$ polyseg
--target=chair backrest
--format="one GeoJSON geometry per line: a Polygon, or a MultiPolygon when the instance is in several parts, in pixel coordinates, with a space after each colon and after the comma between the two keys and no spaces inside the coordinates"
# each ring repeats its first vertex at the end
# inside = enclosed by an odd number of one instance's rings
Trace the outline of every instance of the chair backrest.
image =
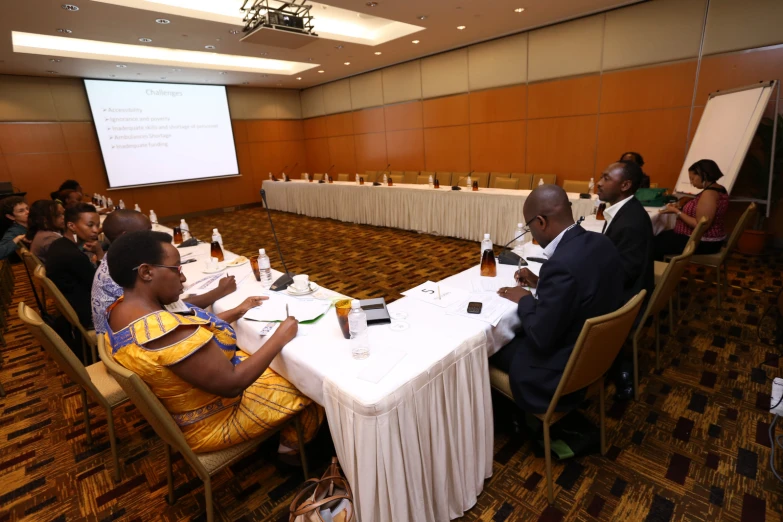
{"type": "Polygon", "coordinates": [[[533,180],[532,178],[532,183],[531,188],[534,189],[538,186],[539,180],[543,180],[543,184],[556,184],[556,175],[552,174],[532,174],[533,180]]]}
{"type": "Polygon", "coordinates": [[[707,224],[707,218],[703,215],[697,224],[689,238],[689,242],[693,242],[697,247],[703,235],[706,230],[707,224]]]}
{"type": "MultiPolygon", "coordinates": [[[[490,172],[474,172],[470,174],[470,175],[473,182],[479,181],[479,187],[488,188],[489,184],[490,172]]],[[[468,173],[460,174],[454,173],[451,181],[451,185],[457,185],[465,188],[468,173]]]]}
{"type": "Polygon", "coordinates": [[[202,478],[209,475],[186,441],[182,432],[168,411],[143,380],[135,373],[116,362],[108,352],[104,335],[98,335],[98,353],[109,374],[115,379],[154,430],[164,441],[182,454],[186,461],[190,463],[202,478]]]}
{"type": "Polygon", "coordinates": [[[515,190],[519,189],[519,181],[521,180],[510,178],[499,178],[495,180],[494,188],[505,189],[511,189],[515,190]]]}
{"type": "Polygon", "coordinates": [[[85,339],[89,339],[86,330],[82,325],[75,310],[73,308],[70,303],[61,292],[57,286],[46,276],[46,270],[44,266],[38,266],[35,270],[34,275],[44,286],[46,290],[53,298],[57,309],[68,321],[71,325],[77,328],[85,339]]]}
{"type": "MultiPolygon", "coordinates": [[[[401,180],[404,176],[404,171],[391,171],[387,174],[393,176],[400,176],[401,178],[401,180]]],[[[395,181],[396,183],[396,179],[395,177],[395,181]]]]}
{"type": "Polygon", "coordinates": [[[511,173],[510,177],[515,179],[519,179],[519,189],[524,190],[530,190],[532,186],[533,174],[517,173],[511,173]]]}
{"type": "Polygon", "coordinates": [[[23,302],[19,302],[18,316],[27,326],[31,334],[43,347],[47,353],[55,362],[62,371],[66,373],[71,380],[85,389],[106,408],[110,408],[109,403],[92,382],[84,365],[65,342],[50,326],[45,323],[37,313],[23,302]]]}
{"type": "Polygon", "coordinates": [[[496,184],[496,180],[499,179],[506,179],[510,178],[510,173],[496,173],[494,172],[490,174],[489,183],[489,187],[492,188],[497,186],[496,184]]]}
{"type": "Polygon", "coordinates": [[[325,174],[323,173],[315,173],[311,176],[314,181],[325,180],[325,174]]]}
{"type": "Polygon", "coordinates": [[[435,175],[434,177],[438,180],[441,187],[450,186],[452,178],[452,173],[448,172],[441,172],[439,171],[434,173],[435,175]]]}
{"type": "Polygon", "coordinates": [[[589,319],[585,322],[568,362],[549,408],[549,414],[554,411],[560,397],[587,387],[595,383],[606,374],[626,340],[641,307],[647,290],[643,290],[619,309],[611,313],[589,319]]]}
{"type": "Polygon", "coordinates": [[[676,289],[695,251],[697,245],[689,240],[682,254],[674,257],[670,260],[652,294],[642,319],[639,323],[640,327],[642,326],[648,317],[658,313],[667,306],[670,298],[676,289]]]}
{"type": "Polygon", "coordinates": [[[729,237],[727,242],[722,252],[722,258],[725,258],[735,247],[740,237],[749,224],[752,216],[754,215],[757,207],[755,202],[750,204],[741,216],[729,237]]]}
{"type": "Polygon", "coordinates": [[[359,175],[364,178],[365,183],[372,183],[376,181],[377,173],[377,171],[366,171],[364,175],[359,175]]]}
{"type": "Polygon", "coordinates": [[[573,193],[587,193],[589,189],[589,181],[565,180],[563,183],[563,188],[566,192],[573,193]]]}
{"type": "Polygon", "coordinates": [[[337,177],[336,181],[343,182],[351,181],[350,180],[350,175],[346,173],[339,173],[337,176],[337,177]]]}
{"type": "Polygon", "coordinates": [[[418,175],[416,179],[416,184],[422,184],[427,185],[429,182],[430,175],[418,175]]]}
{"type": "Polygon", "coordinates": [[[420,173],[419,171],[405,171],[404,176],[403,183],[408,184],[415,184],[420,173]]]}
{"type": "Polygon", "coordinates": [[[393,173],[388,177],[392,179],[394,184],[400,184],[404,183],[404,174],[400,173],[393,173]]]}
{"type": "Polygon", "coordinates": [[[18,250],[20,256],[25,264],[26,268],[37,293],[39,294],[39,299],[41,299],[41,303],[45,309],[46,304],[45,297],[45,289],[42,281],[34,277],[34,275],[36,268],[43,265],[39,258],[24,246],[20,246],[18,250]]]}

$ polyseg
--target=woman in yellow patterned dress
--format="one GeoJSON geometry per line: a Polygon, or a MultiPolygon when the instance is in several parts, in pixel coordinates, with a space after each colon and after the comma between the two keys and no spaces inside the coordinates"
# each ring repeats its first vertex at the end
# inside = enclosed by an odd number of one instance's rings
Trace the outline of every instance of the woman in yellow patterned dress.
{"type": "MultiPolygon", "coordinates": [[[[323,410],[282,377],[269,368],[270,362],[296,334],[299,325],[294,318],[288,318],[256,353],[248,355],[237,349],[235,333],[230,325],[216,316],[197,307],[190,307],[192,315],[169,313],[163,306],[178,301],[186,279],[181,271],[179,251],[170,244],[170,236],[158,232],[145,231],[125,234],[114,242],[108,255],[109,271],[112,279],[124,289],[124,295],[107,310],[109,325],[107,340],[115,360],[141,377],[169,411],[194,451],[207,452],[222,449],[262,435],[304,409],[303,422],[305,440],[311,440],[323,419],[323,410]]],[[[281,452],[288,453],[298,446],[294,427],[288,426],[281,432],[281,452]]]]}

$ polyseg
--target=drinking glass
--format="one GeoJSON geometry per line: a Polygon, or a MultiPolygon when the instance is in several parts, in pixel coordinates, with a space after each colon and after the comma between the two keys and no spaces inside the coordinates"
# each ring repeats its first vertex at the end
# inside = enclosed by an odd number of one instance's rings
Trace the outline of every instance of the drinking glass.
{"type": "Polygon", "coordinates": [[[260,282],[261,280],[259,267],[258,260],[258,256],[251,256],[250,259],[251,268],[255,277],[256,280],[260,282]]]}
{"type": "Polygon", "coordinates": [[[348,316],[351,310],[352,299],[343,299],[335,303],[335,306],[337,314],[337,319],[345,339],[350,339],[350,334],[348,316]]]}

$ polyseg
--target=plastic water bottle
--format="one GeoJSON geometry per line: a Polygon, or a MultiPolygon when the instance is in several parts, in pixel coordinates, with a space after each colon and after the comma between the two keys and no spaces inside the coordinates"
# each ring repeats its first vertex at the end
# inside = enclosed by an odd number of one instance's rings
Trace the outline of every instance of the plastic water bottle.
{"type": "Polygon", "coordinates": [[[351,304],[351,310],[348,316],[349,330],[350,334],[352,355],[354,359],[366,359],[369,355],[369,344],[366,314],[360,305],[359,300],[353,300],[351,304]]]}
{"type": "Polygon", "coordinates": [[[151,223],[154,224],[158,224],[158,219],[156,213],[151,208],[150,212],[149,217],[151,223]]]}
{"type": "Polygon", "coordinates": [[[273,180],[273,176],[271,172],[269,172],[269,180],[271,181],[273,180]]]}
{"type": "Polygon", "coordinates": [[[188,240],[191,236],[189,231],[189,227],[184,218],[182,218],[180,223],[180,227],[179,227],[181,231],[183,236],[183,240],[188,240]]]}
{"type": "Polygon", "coordinates": [[[487,250],[493,250],[493,243],[492,241],[489,233],[485,233],[484,238],[481,243],[481,256],[487,250]]]}
{"type": "Polygon", "coordinates": [[[108,208],[112,208],[113,206],[113,202],[111,198],[108,198],[107,202],[108,208]]]}
{"type": "Polygon", "coordinates": [[[309,179],[309,175],[308,173],[304,173],[304,179],[305,181],[309,181],[310,177],[309,179]]]}
{"type": "Polygon", "coordinates": [[[540,178],[538,184],[538,186],[540,186],[544,185],[543,178],[540,178]]]}
{"type": "Polygon", "coordinates": [[[480,275],[486,277],[497,277],[497,268],[493,248],[493,244],[489,233],[485,233],[481,245],[481,252],[480,275]]]}
{"type": "Polygon", "coordinates": [[[472,188],[472,178],[470,174],[467,177],[467,186],[469,189],[472,188]]]}
{"type": "Polygon", "coordinates": [[[140,207],[139,204],[135,204],[134,209],[136,211],[140,213],[142,212],[140,207]]]}
{"type": "Polygon", "coordinates": [[[355,184],[358,185],[360,184],[360,177],[358,173],[356,173],[355,178],[355,184]]]}
{"type": "Polygon", "coordinates": [[[595,185],[594,182],[594,178],[591,177],[589,181],[588,188],[588,193],[593,194],[594,192],[595,185]]]}
{"type": "Polygon", "coordinates": [[[431,175],[430,174],[428,181],[429,188],[433,188],[434,182],[433,176],[431,175]]]}
{"type": "Polygon", "coordinates": [[[121,200],[123,199],[119,200],[119,204],[118,205],[119,209],[123,209],[124,210],[126,208],[123,200],[121,200]]]}
{"type": "Polygon", "coordinates": [[[384,171],[383,180],[383,184],[386,185],[388,184],[388,180],[387,175],[384,171]]]}
{"type": "Polygon", "coordinates": [[[220,245],[222,249],[223,245],[222,237],[219,232],[217,228],[214,228],[213,231],[212,238],[212,242],[216,242],[220,244],[220,245]]]}
{"type": "Polygon", "coordinates": [[[524,223],[518,223],[515,233],[515,238],[514,245],[513,249],[521,248],[524,243],[523,237],[524,237],[524,223]]]}
{"type": "Polygon", "coordinates": [[[266,254],[264,248],[259,249],[258,261],[258,265],[261,279],[260,280],[262,284],[266,287],[270,286],[272,282],[272,277],[270,259],[266,254]]]}

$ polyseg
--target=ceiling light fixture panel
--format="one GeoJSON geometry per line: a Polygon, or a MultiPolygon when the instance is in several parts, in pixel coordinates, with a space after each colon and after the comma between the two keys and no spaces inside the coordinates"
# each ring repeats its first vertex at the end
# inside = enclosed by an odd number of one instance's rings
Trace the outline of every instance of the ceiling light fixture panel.
{"type": "Polygon", "coordinates": [[[62,9],[72,12],[74,12],[79,11],[79,7],[75,5],[71,4],[64,4],[60,7],[62,7],[62,9]]]}
{"type": "Polygon", "coordinates": [[[73,31],[70,29],[63,28],[59,28],[58,27],[57,32],[65,34],[72,34],[73,31]]]}
{"type": "Polygon", "coordinates": [[[519,7],[521,8],[517,8],[513,10],[517,13],[521,13],[525,11],[525,8],[519,7]]]}
{"type": "Polygon", "coordinates": [[[140,40],[139,41],[143,43],[151,43],[152,41],[152,39],[143,37],[138,39],[140,40]]]}
{"type": "Polygon", "coordinates": [[[171,21],[167,19],[159,18],[155,20],[156,23],[164,25],[167,25],[171,23],[171,21]]]}

